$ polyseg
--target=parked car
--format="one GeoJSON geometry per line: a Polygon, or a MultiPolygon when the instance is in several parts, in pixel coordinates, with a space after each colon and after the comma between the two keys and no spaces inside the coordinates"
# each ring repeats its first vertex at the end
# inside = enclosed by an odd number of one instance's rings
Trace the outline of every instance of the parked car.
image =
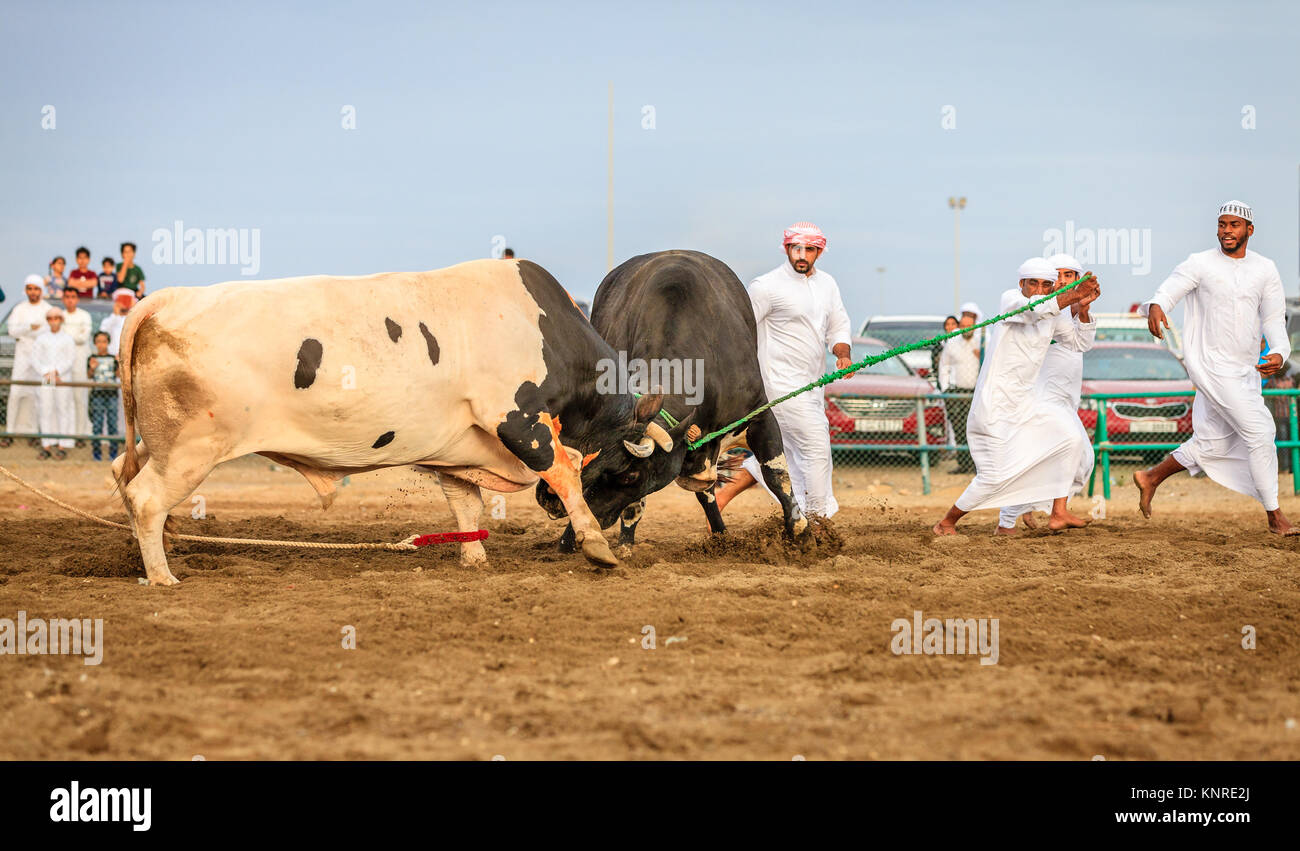
{"type": "MultiPolygon", "coordinates": [[[[1193,397],[1161,395],[1173,392],[1190,391],[1194,388],[1181,361],[1162,345],[1152,342],[1133,343],[1099,342],[1083,355],[1082,395],[1101,393],[1126,393],[1143,394],[1138,398],[1105,400],[1107,419],[1107,439],[1112,443],[1180,443],[1191,437],[1193,397]]],[[[1094,441],[1101,400],[1085,399],[1081,402],[1079,416],[1094,441]]],[[[1149,450],[1138,453],[1148,460],[1164,456],[1164,451],[1149,450]]]]}
{"type": "MultiPolygon", "coordinates": [[[[929,382],[915,374],[900,357],[896,356],[856,372],[852,377],[842,378],[828,385],[825,390],[825,404],[833,448],[850,448],[862,444],[895,444],[901,446],[918,445],[916,398],[935,392],[929,382]],[[893,398],[862,398],[871,396],[893,398]]],[[[939,400],[929,400],[923,403],[927,443],[945,444],[945,425],[944,410],[939,400]]],[[[857,337],[853,341],[853,359],[857,361],[886,351],[893,347],[881,339],[857,337]]],[[[828,357],[828,372],[834,371],[834,358],[828,357]]]]}
{"type": "Polygon", "coordinates": [[[1287,333],[1292,351],[1291,355],[1285,366],[1286,373],[1293,379],[1300,379],[1300,297],[1291,297],[1286,299],[1287,313],[1287,333]]]}
{"type": "MultiPolygon", "coordinates": [[[[882,342],[889,348],[930,338],[943,333],[943,323],[946,317],[941,315],[894,315],[890,316],[872,316],[867,319],[859,333],[861,338],[873,338],[882,342]]],[[[928,380],[933,388],[938,378],[933,373],[935,355],[929,347],[905,353],[902,358],[912,373],[928,380]]]]}
{"type": "Polygon", "coordinates": [[[1164,330],[1163,343],[1152,336],[1149,331],[1147,319],[1136,312],[1128,313],[1097,313],[1091,314],[1097,323],[1096,342],[1131,343],[1154,343],[1165,347],[1181,361],[1182,355],[1182,338],[1179,329],[1171,322],[1171,328],[1164,330]]]}

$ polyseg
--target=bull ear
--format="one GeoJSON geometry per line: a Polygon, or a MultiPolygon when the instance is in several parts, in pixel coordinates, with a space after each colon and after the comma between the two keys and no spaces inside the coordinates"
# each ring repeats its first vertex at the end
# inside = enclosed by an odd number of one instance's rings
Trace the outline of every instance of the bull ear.
{"type": "Polygon", "coordinates": [[[661,410],[663,403],[663,393],[658,392],[651,394],[643,395],[637,401],[635,409],[635,420],[642,423],[651,421],[661,410]]]}

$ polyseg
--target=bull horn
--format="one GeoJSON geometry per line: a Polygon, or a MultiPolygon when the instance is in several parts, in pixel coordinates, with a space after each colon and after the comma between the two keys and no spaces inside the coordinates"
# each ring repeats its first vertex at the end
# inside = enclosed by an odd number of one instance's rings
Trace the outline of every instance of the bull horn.
{"type": "Polygon", "coordinates": [[[655,443],[653,439],[649,437],[644,437],[636,443],[627,440],[623,440],[623,444],[629,453],[638,458],[645,458],[650,456],[653,452],[655,448],[655,443]]]}
{"type": "Polygon", "coordinates": [[[645,435],[650,438],[661,448],[666,452],[671,452],[674,445],[673,441],[669,434],[657,422],[652,422],[646,425],[645,435]]]}

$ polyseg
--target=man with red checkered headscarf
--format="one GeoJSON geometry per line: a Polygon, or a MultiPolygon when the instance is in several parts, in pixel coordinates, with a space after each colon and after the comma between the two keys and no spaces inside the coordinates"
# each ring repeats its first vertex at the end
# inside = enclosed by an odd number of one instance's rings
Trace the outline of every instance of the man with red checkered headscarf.
{"type": "MultiPolygon", "coordinates": [[[[827,245],[821,229],[809,222],[799,222],[784,231],[783,246],[788,260],[778,268],[752,281],[748,288],[757,325],[759,361],[768,398],[772,400],[811,383],[825,373],[825,350],[836,356],[837,370],[851,364],[851,329],[837,283],[831,275],[814,267],[827,245]]],[[[794,495],[804,512],[830,517],[839,509],[832,490],[831,448],[822,387],[799,395],[772,408],[782,433],[784,453],[794,495]]]]}

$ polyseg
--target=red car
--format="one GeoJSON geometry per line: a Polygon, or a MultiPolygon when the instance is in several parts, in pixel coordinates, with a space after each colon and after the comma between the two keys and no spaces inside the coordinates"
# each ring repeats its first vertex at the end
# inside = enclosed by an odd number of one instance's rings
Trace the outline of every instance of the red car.
{"type": "MultiPolygon", "coordinates": [[[[1107,421],[1107,439],[1113,443],[1181,443],[1192,434],[1192,396],[1163,396],[1168,392],[1189,391],[1194,388],[1181,362],[1165,347],[1157,343],[1099,342],[1084,355],[1082,390],[1084,396],[1094,393],[1127,393],[1142,394],[1138,398],[1105,400],[1107,421]]],[[[1085,399],[1081,402],[1079,415],[1090,435],[1095,438],[1100,401],[1085,399]]],[[[1161,451],[1147,451],[1143,455],[1163,455],[1161,451]]]]}
{"type": "MultiPolygon", "coordinates": [[[[839,379],[825,388],[825,404],[833,448],[848,449],[863,444],[917,445],[917,398],[935,392],[932,384],[917,375],[897,356],[857,372],[853,377],[839,379]],[[859,398],[868,396],[893,398],[859,398]]],[[[944,444],[946,440],[944,410],[939,400],[923,400],[927,443],[944,444]]],[[[889,347],[880,339],[857,337],[853,339],[853,357],[855,361],[886,351],[889,347]]],[[[828,372],[835,370],[834,359],[828,358],[828,372]]]]}

